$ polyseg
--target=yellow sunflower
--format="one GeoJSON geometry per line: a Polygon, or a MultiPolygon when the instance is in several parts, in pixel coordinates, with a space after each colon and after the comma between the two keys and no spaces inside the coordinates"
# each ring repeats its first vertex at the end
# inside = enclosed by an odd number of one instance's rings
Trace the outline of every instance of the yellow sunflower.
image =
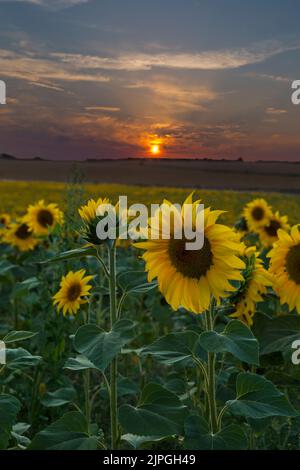
{"type": "MultiPolygon", "coordinates": [[[[202,248],[197,250],[187,250],[184,236],[180,239],[175,238],[175,233],[184,222],[184,205],[181,211],[169,202],[164,200],[165,206],[172,209],[173,219],[169,239],[165,239],[161,224],[154,218],[149,219],[149,226],[154,229],[155,236],[144,242],[135,243],[136,247],[147,250],[143,255],[148,273],[149,282],[157,278],[160,291],[171,306],[175,311],[181,306],[187,310],[196,313],[201,313],[208,309],[212,295],[219,303],[221,298],[226,296],[235,289],[230,281],[243,280],[240,270],[244,269],[245,264],[238,256],[242,251],[243,246],[239,241],[239,236],[229,227],[215,223],[222,211],[211,211],[209,207],[204,210],[204,244],[202,248]]],[[[190,211],[193,227],[195,227],[196,213],[199,201],[192,202],[192,196],[188,196],[184,204],[192,204],[192,210],[190,211]]],[[[168,217],[170,213],[163,208],[161,212],[161,219],[168,217]]]]}
{"type": "Polygon", "coordinates": [[[22,252],[33,250],[39,242],[34,236],[28,225],[22,219],[18,222],[10,224],[3,235],[3,241],[13,246],[18,248],[22,252]]]}
{"type": "Polygon", "coordinates": [[[258,228],[268,224],[268,222],[272,215],[272,209],[264,199],[255,199],[247,204],[244,209],[243,214],[245,218],[250,231],[256,231],[258,228]]]}
{"type": "Polygon", "coordinates": [[[288,216],[280,216],[279,212],[277,212],[272,215],[267,224],[257,230],[258,234],[259,234],[260,240],[263,246],[267,247],[271,247],[278,239],[277,233],[279,229],[284,229],[282,230],[288,231],[290,227],[289,228],[288,221],[288,216]]]}
{"type": "Polygon", "coordinates": [[[10,215],[6,213],[2,213],[1,215],[0,213],[0,225],[1,225],[5,227],[6,227],[10,224],[11,220],[11,219],[10,215]]]}
{"type": "Polygon", "coordinates": [[[242,284],[241,287],[231,300],[234,306],[235,310],[231,317],[237,318],[245,323],[249,326],[253,325],[253,320],[256,310],[256,303],[263,301],[263,295],[267,292],[267,288],[273,286],[273,276],[263,267],[263,263],[255,247],[247,247],[244,254],[246,263],[246,269],[243,274],[245,280],[242,284]]]}
{"type": "Polygon", "coordinates": [[[81,218],[84,222],[88,224],[94,220],[96,218],[97,212],[98,207],[102,205],[103,204],[109,204],[109,201],[110,202],[108,198],[99,198],[96,202],[94,199],[90,199],[87,203],[87,204],[78,209],[79,214],[81,218]]]}
{"type": "Polygon", "coordinates": [[[270,271],[274,276],[274,289],[280,299],[281,304],[288,304],[291,311],[295,308],[300,315],[300,236],[299,225],[297,225],[292,227],[290,234],[281,229],[278,230],[278,241],[274,243],[272,250],[268,253],[268,257],[270,257],[270,271]]]}
{"type": "Polygon", "coordinates": [[[25,215],[24,220],[35,235],[47,235],[51,229],[53,229],[57,224],[61,224],[63,221],[63,213],[61,212],[56,204],[47,204],[42,199],[38,203],[29,206],[27,210],[27,214],[25,215]]]}
{"type": "Polygon", "coordinates": [[[66,275],[62,277],[60,284],[60,289],[53,297],[53,304],[57,306],[58,313],[62,309],[64,316],[68,313],[73,315],[77,313],[80,308],[80,306],[88,301],[87,298],[90,294],[90,291],[92,287],[88,282],[94,277],[92,276],[85,276],[86,271],[83,269],[75,272],[71,271],[66,275]]]}

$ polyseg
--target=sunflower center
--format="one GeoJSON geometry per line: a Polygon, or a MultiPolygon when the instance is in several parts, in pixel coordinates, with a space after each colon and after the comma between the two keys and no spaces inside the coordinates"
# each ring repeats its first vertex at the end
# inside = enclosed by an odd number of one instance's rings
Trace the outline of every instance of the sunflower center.
{"type": "Polygon", "coordinates": [[[28,227],[27,224],[21,224],[18,228],[15,233],[15,236],[20,239],[24,240],[30,237],[31,236],[31,232],[28,227]]]}
{"type": "Polygon", "coordinates": [[[186,250],[185,245],[188,240],[184,238],[179,240],[174,239],[170,240],[168,250],[171,262],[173,265],[183,276],[195,279],[199,279],[207,273],[213,263],[213,256],[209,240],[205,236],[203,248],[199,250],[186,250]]]}
{"type": "Polygon", "coordinates": [[[78,298],[81,294],[81,287],[79,283],[73,283],[68,289],[67,293],[67,297],[69,301],[74,301],[78,299],[78,298]]]}
{"type": "Polygon", "coordinates": [[[286,261],[286,268],[290,278],[291,279],[297,284],[300,284],[300,244],[294,246],[289,250],[286,261]]]}
{"type": "Polygon", "coordinates": [[[1,219],[0,217],[0,224],[5,225],[6,224],[6,220],[3,216],[1,219]]]}
{"type": "Polygon", "coordinates": [[[270,236],[272,237],[276,237],[277,236],[277,232],[281,227],[281,223],[276,220],[272,220],[268,226],[264,227],[265,232],[270,236]]]}
{"type": "Polygon", "coordinates": [[[257,221],[261,221],[263,219],[264,215],[264,210],[260,207],[255,207],[252,211],[252,215],[253,219],[255,219],[257,221]]]}
{"type": "Polygon", "coordinates": [[[51,212],[45,209],[41,209],[38,213],[37,218],[38,222],[42,227],[46,228],[53,225],[54,220],[53,216],[51,212]]]}

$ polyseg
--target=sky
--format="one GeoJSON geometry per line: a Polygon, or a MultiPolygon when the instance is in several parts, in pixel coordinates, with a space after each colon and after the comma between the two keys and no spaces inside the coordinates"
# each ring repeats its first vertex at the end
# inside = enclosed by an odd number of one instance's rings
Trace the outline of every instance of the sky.
{"type": "Polygon", "coordinates": [[[0,105],[0,151],[22,158],[36,157],[67,160],[140,157],[197,158],[300,161],[300,135],[299,128],[300,106],[293,105],[291,99],[291,83],[300,78],[300,2],[292,0],[19,0],[0,1],[0,80],[5,81],[7,89],[7,105],[0,105]]]}

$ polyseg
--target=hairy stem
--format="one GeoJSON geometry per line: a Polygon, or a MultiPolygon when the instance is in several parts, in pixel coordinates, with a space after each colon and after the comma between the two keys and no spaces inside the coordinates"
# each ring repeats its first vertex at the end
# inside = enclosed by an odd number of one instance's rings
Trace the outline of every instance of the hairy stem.
{"type": "MultiPolygon", "coordinates": [[[[113,359],[111,364],[110,385],[110,406],[111,428],[111,450],[117,449],[118,433],[117,403],[117,357],[113,359]]],[[[116,249],[114,244],[109,247],[109,277],[110,299],[110,315],[111,329],[117,320],[117,309],[116,286],[116,249]]]]}

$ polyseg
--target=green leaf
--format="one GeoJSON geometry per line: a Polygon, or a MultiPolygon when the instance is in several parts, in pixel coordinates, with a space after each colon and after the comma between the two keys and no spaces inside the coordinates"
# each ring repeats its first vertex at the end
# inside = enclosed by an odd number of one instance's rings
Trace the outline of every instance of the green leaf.
{"type": "Polygon", "coordinates": [[[17,416],[21,408],[21,402],[11,395],[2,394],[4,395],[0,395],[0,449],[6,449],[10,439],[10,435],[12,428],[15,423],[17,416]]]}
{"type": "Polygon", "coordinates": [[[24,331],[10,331],[3,339],[3,341],[7,344],[25,340],[33,337],[38,334],[36,332],[24,331]]]}
{"type": "Polygon", "coordinates": [[[58,407],[67,404],[75,400],[76,395],[76,391],[72,388],[68,387],[70,388],[61,388],[57,390],[54,392],[48,392],[45,396],[42,401],[41,401],[44,406],[49,407],[58,407]]]}
{"type": "Polygon", "coordinates": [[[45,264],[64,261],[66,260],[75,259],[88,256],[94,256],[98,255],[96,249],[92,246],[86,246],[86,247],[70,250],[62,253],[56,256],[51,258],[44,261],[41,261],[40,264],[45,264]]]}
{"type": "Polygon", "coordinates": [[[272,416],[280,416],[295,417],[300,415],[292,406],[281,392],[275,387],[273,383],[261,376],[248,372],[238,374],[236,386],[236,393],[237,395],[235,400],[230,400],[226,403],[234,414],[256,419],[266,418],[272,416]]]}
{"type": "Polygon", "coordinates": [[[58,420],[36,435],[29,446],[27,450],[97,450],[98,444],[98,440],[97,436],[88,434],[88,426],[85,417],[79,412],[76,411],[67,413],[58,420]]]}
{"type": "Polygon", "coordinates": [[[38,278],[36,277],[32,277],[25,280],[26,281],[18,282],[15,286],[13,292],[13,297],[15,298],[19,298],[25,296],[23,295],[27,295],[29,291],[39,286],[40,282],[38,278]]]}
{"type": "Polygon", "coordinates": [[[256,315],[253,331],[259,341],[260,347],[260,351],[262,355],[280,351],[285,352],[289,349],[292,353],[291,346],[294,341],[300,339],[300,316],[288,315],[279,317],[271,318],[264,315],[256,315]]]}
{"type": "Polygon", "coordinates": [[[149,283],[147,279],[147,273],[144,271],[126,271],[120,273],[117,277],[118,284],[123,291],[127,293],[144,293],[148,291],[157,287],[157,280],[149,283]]]}
{"type": "Polygon", "coordinates": [[[199,340],[202,347],[209,352],[222,353],[229,352],[240,360],[250,364],[259,365],[259,351],[258,342],[248,327],[240,321],[234,320],[229,322],[222,333],[218,333],[215,331],[210,331],[202,333],[199,340]]]}
{"type": "Polygon", "coordinates": [[[179,363],[185,363],[195,357],[197,344],[199,339],[199,335],[192,331],[185,331],[187,332],[173,333],[169,334],[158,339],[153,343],[142,349],[142,354],[145,355],[150,354],[158,361],[166,365],[173,365],[179,363]]]}
{"type": "Polygon", "coordinates": [[[181,404],[177,396],[168,390],[157,384],[148,384],[143,391],[138,406],[134,407],[130,405],[124,405],[119,408],[119,420],[121,425],[127,433],[139,436],[146,436],[157,439],[174,435],[182,434],[184,421],[187,414],[187,407],[181,404]]]}
{"type": "Polygon", "coordinates": [[[243,430],[239,425],[230,425],[215,434],[212,434],[206,421],[202,417],[196,416],[191,416],[186,420],[185,427],[185,448],[192,450],[242,450],[247,448],[247,439],[243,430]]]}
{"type": "Polygon", "coordinates": [[[135,323],[129,320],[118,320],[110,332],[106,332],[95,325],[91,324],[85,325],[80,328],[75,335],[74,344],[76,350],[87,358],[94,366],[96,368],[103,372],[104,372],[116,355],[121,352],[122,347],[132,340],[134,336],[134,330],[135,323]]]}
{"type": "Polygon", "coordinates": [[[90,369],[96,369],[96,366],[84,356],[80,355],[75,358],[68,358],[64,366],[65,369],[73,370],[76,371],[90,369]]]}
{"type": "Polygon", "coordinates": [[[31,353],[26,350],[22,348],[18,348],[14,349],[6,349],[6,362],[5,366],[11,369],[25,368],[33,366],[35,366],[40,362],[42,358],[39,356],[35,356],[31,355],[31,353]]]}
{"type": "Polygon", "coordinates": [[[124,442],[125,441],[131,445],[135,450],[140,449],[143,445],[161,441],[161,440],[165,439],[164,437],[146,436],[139,436],[132,434],[126,434],[121,437],[121,438],[124,442]]]}

